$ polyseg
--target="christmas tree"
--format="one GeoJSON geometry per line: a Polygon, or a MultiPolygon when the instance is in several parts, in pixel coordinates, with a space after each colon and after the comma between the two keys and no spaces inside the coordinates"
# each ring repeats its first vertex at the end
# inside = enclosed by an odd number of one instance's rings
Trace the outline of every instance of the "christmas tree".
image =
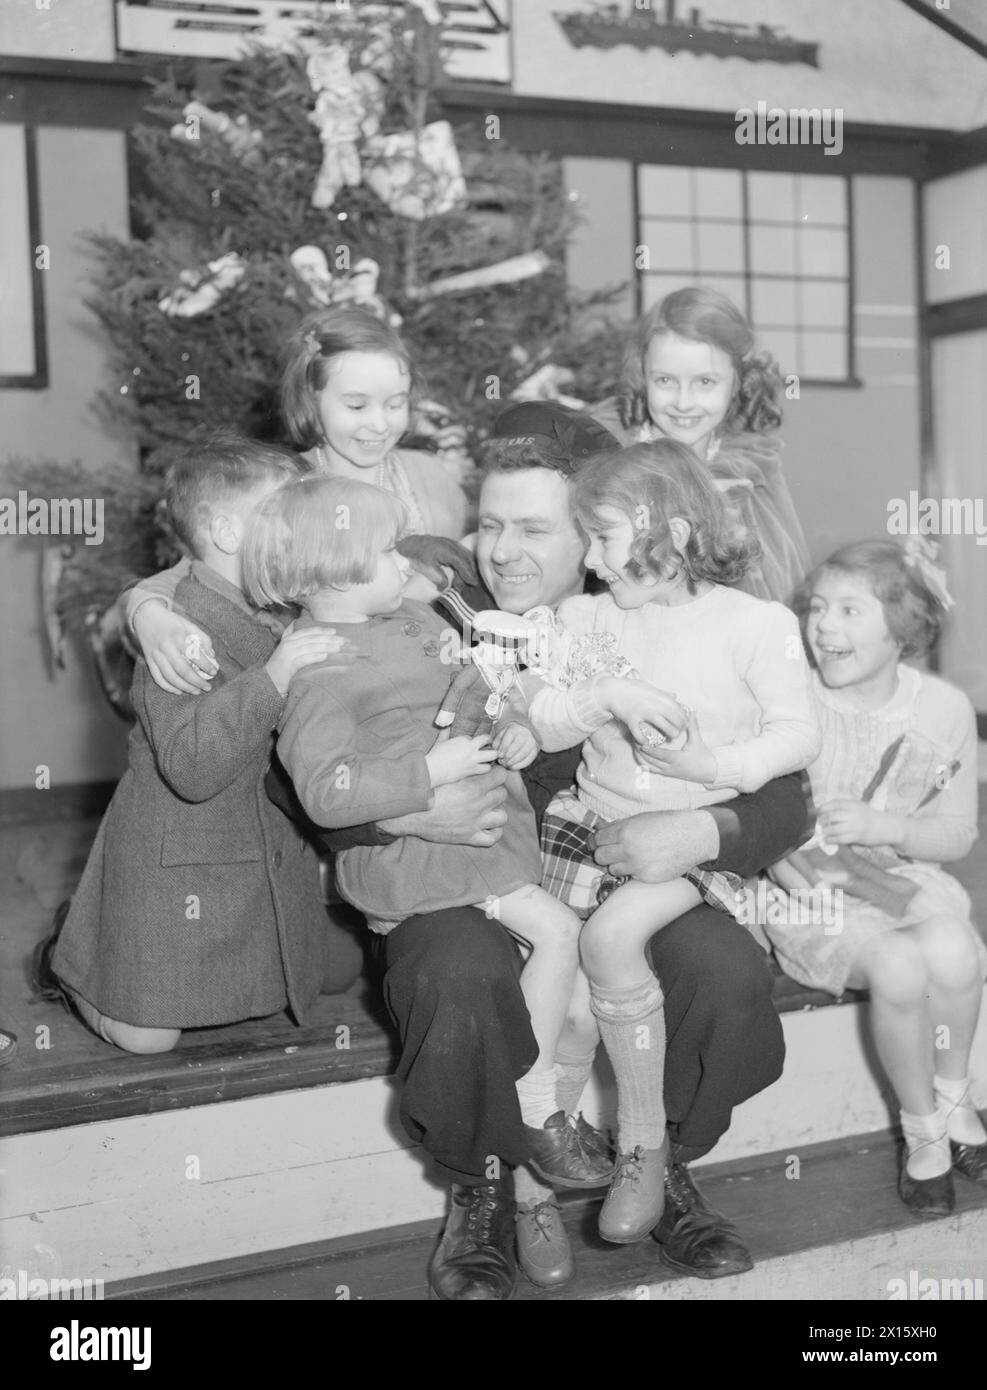
{"type": "MultiPolygon", "coordinates": [[[[476,442],[503,401],[549,363],[576,397],[600,399],[612,384],[618,351],[616,337],[596,325],[596,342],[586,343],[586,304],[566,291],[563,257],[573,222],[557,159],[509,150],[495,128],[453,130],[439,118],[438,93],[443,81],[440,28],[411,2],[369,22],[349,6],[303,46],[287,51],[259,48],[243,61],[218,67],[208,97],[185,90],[172,78],[159,84],[134,135],[142,178],[134,205],[138,234],[133,239],[95,238],[101,268],[90,306],[106,330],[116,379],[104,403],[128,419],[154,470],[202,425],[232,424],[255,436],[277,439],[278,348],[302,314],[320,305],[347,300],[375,304],[399,322],[430,395],[476,442]]],[[[432,428],[427,414],[416,423],[428,435],[432,428]]]]}
{"type": "MultiPolygon", "coordinates": [[[[131,240],[93,235],[98,268],[88,306],[104,328],[110,372],[100,407],[138,441],[143,465],[130,490],[117,468],[88,474],[89,486],[112,496],[116,518],[98,551],[61,549],[44,564],[45,626],[55,645],[62,627],[86,633],[112,703],[124,709],[128,671],[107,653],[115,632],[107,610],[123,578],[169,564],[176,554],[148,500],[172,456],[215,426],[230,425],[258,438],[282,439],[276,404],[280,346],[301,317],[319,305],[359,302],[399,324],[430,396],[405,442],[420,448],[454,445],[475,459],[494,415],[513,395],[596,401],[611,393],[619,370],[624,331],[605,312],[611,296],[576,297],[565,285],[564,251],[575,222],[557,158],[510,150],[493,120],[453,131],[441,115],[441,27],[428,4],[346,6],[292,48],[256,47],[241,60],[198,69],[198,87],[174,73],[152,84],[152,95],[131,134],[135,149],[131,240]]],[[[64,485],[64,466],[20,463],[13,471],[36,494],[64,485]]]]}

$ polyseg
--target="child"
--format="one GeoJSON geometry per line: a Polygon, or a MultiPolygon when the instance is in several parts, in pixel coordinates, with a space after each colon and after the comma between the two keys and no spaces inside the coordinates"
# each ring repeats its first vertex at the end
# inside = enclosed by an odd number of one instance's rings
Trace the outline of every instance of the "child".
{"type": "Polygon", "coordinates": [[[219,667],[213,692],[195,697],[167,695],[151,680],[145,662],[137,663],[131,696],[138,719],[129,739],[129,766],[114,793],[52,956],[52,966],[82,1017],[103,1039],[132,1052],[163,1052],[175,1047],[183,1028],[218,1025],[275,1013],[288,1005],[299,1022],[319,989],[325,917],[315,856],[264,793],[263,780],[291,676],[304,666],[325,661],[342,643],[328,629],[293,631],[259,624],[241,592],[241,548],[246,520],[257,503],[298,472],[293,459],[282,451],[226,437],[176,463],[168,480],[167,501],[173,527],[196,557],[176,593],[185,611],[211,636],[219,667]]]}
{"type": "MultiPolygon", "coordinates": [[[[463,563],[458,547],[437,538],[460,539],[466,530],[467,502],[456,469],[440,456],[395,448],[407,428],[417,381],[408,350],[396,332],[372,312],[351,307],[321,310],[305,318],[288,340],[281,389],[282,416],[288,437],[303,454],[311,472],[360,478],[398,496],[408,509],[410,534],[421,537],[429,558],[458,569],[463,563]]],[[[126,596],[122,617],[126,631],[135,637],[155,679],[173,693],[206,689],[214,667],[209,642],[182,613],[172,610],[175,587],[186,570],[184,560],[171,570],[136,585],[126,596]],[[196,654],[190,659],[186,650],[190,641],[196,654]]],[[[429,600],[437,588],[418,574],[408,596],[429,600]]]]}
{"type": "Polygon", "coordinates": [[[671,439],[592,459],[574,476],[574,512],[591,541],[585,563],[609,588],[608,594],[567,598],[558,609],[559,623],[584,647],[594,642],[600,653],[623,657],[647,681],[673,688],[688,715],[685,733],[664,748],[621,715],[620,675],[595,676],[566,690],[545,686],[532,700],[531,719],[547,748],[561,747],[578,733],[587,737],[577,775],[578,791],[559,794],[543,820],[544,886],[586,916],[579,951],[590,983],[592,1006],[618,1081],[619,1170],[600,1214],[600,1233],[613,1243],[633,1243],[654,1227],[662,1213],[666,1139],[662,1098],[664,1038],[661,991],[644,954],[650,936],[704,898],[733,911],[733,891],[716,874],[702,873],[659,885],[633,880],[615,885],[593,861],[589,840],[598,824],[644,811],[700,808],[760,787],[771,778],[802,768],[818,749],[818,738],[796,617],[780,604],[765,602],[731,587],[744,572],[751,546],[730,533],[721,498],[689,449],[671,439]],[[607,706],[625,725],[608,718],[607,706]]]}
{"type": "Polygon", "coordinates": [[[777,400],[783,383],[775,360],[766,352],[755,352],[752,329],[734,303],[715,290],[691,286],[671,294],[642,317],[626,360],[621,391],[617,401],[605,403],[593,413],[626,444],[668,438],[690,446],[706,466],[724,497],[738,533],[760,543],[760,557],[753,556],[740,586],[754,595],[787,603],[809,566],[808,550],[782,472],[778,445],[767,436],[782,420],[777,400]]]}
{"type": "Polygon", "coordinates": [[[768,923],[767,932],[788,975],[839,996],[846,987],[869,989],[876,1049],[899,1100],[905,1145],[898,1186],[902,1200],[918,1215],[934,1217],[953,1210],[951,1167],[980,1182],[987,1182],[987,1135],[971,1100],[968,1061],[981,1003],[986,950],[971,922],[971,901],[961,885],[939,866],[965,857],[977,836],[977,740],[973,708],[965,695],[941,678],[901,663],[929,652],[938,638],[948,597],[925,540],[912,536],[904,545],[888,540],[855,543],[837,551],[807,578],[799,598],[822,722],[822,751],[809,770],[823,845],[850,846],[910,890],[896,908],[864,900],[845,889],[839,931],[827,934],[818,926],[768,923]]]}
{"type": "Polygon", "coordinates": [[[357,846],[339,853],[336,863],[339,891],[383,934],[408,917],[460,905],[478,905],[533,948],[521,978],[540,1052],[517,1088],[536,1170],[560,1187],[605,1186],[614,1171],[610,1161],[582,1149],[574,1125],[556,1105],[554,1052],[576,975],[578,918],[539,887],[541,864],[533,815],[517,771],[536,755],[536,742],[513,709],[497,728],[491,749],[483,736],[436,738],[435,719],[462,657],[460,637],[426,606],[403,600],[409,565],[394,547],[407,516],[398,498],[354,479],[317,477],[290,484],[267,500],[252,522],[245,553],[246,589],[257,604],[299,603],[315,632],[328,623],[343,633],[358,655],[348,671],[315,668],[294,682],[280,728],[277,753],[293,781],[303,807],[316,824],[333,829],[425,810],[433,788],[482,771],[496,757],[515,774],[507,780],[507,820],[501,840],[489,848],[439,844],[408,836],[386,845],[357,846]]]}
{"type": "Polygon", "coordinates": [[[439,455],[396,449],[408,428],[412,401],[419,384],[407,349],[395,330],[369,311],[352,307],[317,311],[304,319],[288,341],[281,387],[281,414],[290,439],[317,472],[363,480],[396,495],[407,507],[409,532],[460,539],[465,533],[467,505],[457,470],[439,455]]]}

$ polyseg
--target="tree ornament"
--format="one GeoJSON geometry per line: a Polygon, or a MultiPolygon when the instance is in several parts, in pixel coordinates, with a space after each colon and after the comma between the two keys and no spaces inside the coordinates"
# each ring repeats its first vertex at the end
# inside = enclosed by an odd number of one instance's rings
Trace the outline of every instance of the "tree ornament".
{"type": "Polygon", "coordinates": [[[410,131],[379,135],[368,141],[366,152],[369,161],[364,175],[366,183],[394,214],[416,221],[450,212],[465,202],[466,186],[452,129],[447,121],[438,121],[425,126],[417,139],[414,132],[410,131]]]}
{"type": "Polygon", "coordinates": [[[172,125],[170,133],[173,138],[183,140],[193,140],[192,132],[200,128],[221,138],[229,147],[234,155],[247,164],[256,159],[257,148],[263,140],[262,134],[251,127],[246,117],[241,114],[234,120],[226,113],[214,111],[202,102],[193,99],[183,107],[184,121],[172,125]]]}
{"type": "Polygon", "coordinates": [[[411,299],[422,300],[444,295],[488,288],[496,285],[513,283],[540,275],[550,266],[551,262],[545,252],[537,251],[513,257],[493,265],[432,281],[429,285],[414,288],[411,292],[411,299]]]}
{"type": "Polygon", "coordinates": [[[381,268],[376,261],[369,257],[361,258],[347,273],[334,275],[329,269],[327,258],[321,248],[313,245],[306,245],[296,249],[289,258],[292,267],[308,289],[313,301],[320,306],[327,307],[348,304],[365,309],[395,327],[400,325],[401,317],[390,311],[383,298],[376,292],[381,268]]]}
{"type": "Polygon", "coordinates": [[[547,363],[520,383],[511,393],[511,399],[519,401],[552,401],[576,410],[584,409],[587,403],[574,396],[565,394],[562,389],[573,384],[576,376],[572,370],[554,363],[547,363]]]}
{"type": "Polygon", "coordinates": [[[329,44],[310,54],[306,64],[306,72],[311,88],[316,94],[316,106],[308,118],[318,129],[323,149],[323,160],[312,195],[312,207],[330,208],[341,188],[360,186],[362,174],[359,146],[362,139],[368,139],[378,132],[383,104],[383,89],[379,79],[366,69],[355,74],[350,71],[348,49],[343,44],[329,44]]]}
{"type": "Polygon", "coordinates": [[[169,317],[195,317],[207,312],[217,304],[225,292],[234,287],[242,278],[246,269],[246,263],[238,253],[232,252],[208,263],[207,273],[184,270],[179,275],[180,287],[158,301],[158,308],[169,317]]]}

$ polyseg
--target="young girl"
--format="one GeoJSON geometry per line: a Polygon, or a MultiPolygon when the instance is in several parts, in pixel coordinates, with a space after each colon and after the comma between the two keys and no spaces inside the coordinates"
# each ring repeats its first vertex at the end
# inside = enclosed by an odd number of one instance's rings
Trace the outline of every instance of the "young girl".
{"type": "Polygon", "coordinates": [[[775,360],[766,352],[755,352],[752,329],[734,303],[715,290],[690,286],[671,294],[642,317],[626,359],[621,390],[617,400],[603,404],[593,414],[626,444],[667,438],[690,446],[704,463],[723,496],[738,534],[760,541],[760,557],[753,557],[740,587],[759,597],[787,602],[810,565],[807,548],[782,472],[778,445],[768,437],[782,419],[778,399],[783,383],[775,360]]]}
{"type": "Polygon", "coordinates": [[[663,748],[609,717],[622,676],[598,675],[567,690],[546,685],[532,699],[531,718],[546,748],[563,747],[579,733],[586,737],[576,791],[556,796],[543,819],[543,885],[588,918],[579,941],[583,965],[590,982],[592,1006],[617,1079],[619,1167],[600,1216],[600,1234],[619,1244],[641,1239],[661,1217],[666,1146],[662,1095],[664,1040],[661,991],[644,952],[653,933],[706,898],[732,911],[733,890],[725,894],[722,876],[701,872],[664,884],[608,881],[593,861],[589,840],[598,824],[644,811],[703,807],[760,787],[770,779],[805,766],[817,751],[818,738],[796,617],[779,603],[765,602],[731,587],[743,573],[751,552],[749,544],[730,533],[721,498],[688,447],[666,440],[590,460],[574,478],[574,512],[591,540],[585,563],[607,584],[609,593],[566,599],[557,611],[560,624],[586,646],[586,634],[615,649],[647,681],[672,689],[689,714],[684,734],[663,748]]]}
{"type": "MultiPolygon", "coordinates": [[[[949,597],[931,560],[929,543],[913,536],[904,545],[888,540],[855,543],[838,550],[806,580],[799,598],[822,722],[822,751],[809,770],[823,847],[849,846],[888,873],[906,890],[896,907],[865,901],[845,889],[840,931],[826,935],[819,926],[767,924],[766,930],[788,975],[839,996],[846,987],[869,989],[876,1048],[900,1103],[905,1144],[898,1188],[903,1201],[918,1215],[942,1215],[954,1207],[951,1167],[980,1182],[987,1182],[987,1135],[971,1100],[968,1061],[979,1013],[987,952],[971,922],[971,901],[961,885],[939,866],[965,857],[977,836],[977,741],[974,712],[967,697],[946,681],[902,662],[928,653],[937,639],[949,597]]],[[[784,883],[785,860],[776,876],[784,883]]]]}
{"type": "Polygon", "coordinates": [[[321,310],[306,317],[287,341],[280,395],[282,416],[290,441],[303,452],[315,471],[339,477],[359,478],[397,496],[407,508],[409,533],[461,538],[466,531],[467,503],[457,467],[439,455],[396,448],[407,429],[418,380],[407,348],[393,328],[367,310],[352,307],[321,310]]]}
{"type": "MultiPolygon", "coordinates": [[[[321,310],[305,318],[288,340],[281,389],[282,420],[288,435],[312,471],[333,476],[359,478],[397,496],[407,508],[409,534],[460,540],[466,529],[467,501],[455,467],[438,455],[396,449],[407,428],[417,380],[407,347],[391,327],[369,311],[351,307],[321,310]]],[[[136,639],[156,681],[172,693],[195,693],[206,688],[217,667],[209,638],[170,606],[175,589],[188,570],[188,561],[133,587],[124,601],[124,626],[136,639]]],[[[436,588],[422,576],[416,575],[408,597],[433,598],[436,588]]],[[[437,559],[455,566],[457,546],[437,547],[437,559]]]]}
{"type": "MultiPolygon", "coordinates": [[[[555,1104],[554,1048],[563,1025],[577,967],[578,918],[539,886],[541,864],[533,815],[517,771],[537,754],[536,740],[514,712],[497,728],[491,748],[484,737],[437,738],[435,720],[461,660],[461,638],[426,606],[404,600],[409,564],[394,548],[407,519],[402,503],[392,495],[352,478],[309,478],[278,491],[256,513],[246,545],[245,580],[248,593],[259,605],[298,603],[305,612],[297,627],[331,625],[357,653],[352,667],[313,668],[308,679],[294,681],[280,728],[277,751],[310,818],[331,829],[425,810],[432,789],[482,771],[495,757],[515,773],[507,781],[507,820],[502,838],[490,848],[437,844],[409,836],[384,846],[357,846],[336,856],[339,891],[383,934],[408,917],[460,905],[477,905],[533,948],[520,978],[540,1051],[534,1066],[517,1087],[537,1171],[561,1187],[605,1186],[614,1171],[611,1161],[581,1146],[575,1126],[555,1104]]],[[[637,682],[625,682],[617,707],[627,710],[638,692],[645,711],[649,692],[637,682]]]]}

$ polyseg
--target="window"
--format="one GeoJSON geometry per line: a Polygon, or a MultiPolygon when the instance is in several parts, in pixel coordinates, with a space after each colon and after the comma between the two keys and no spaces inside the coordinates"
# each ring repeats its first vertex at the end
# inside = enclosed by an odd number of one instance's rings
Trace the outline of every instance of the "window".
{"type": "Polygon", "coordinates": [[[796,373],[806,381],[845,382],[852,380],[852,257],[850,235],[850,186],[847,177],[669,166],[643,165],[638,167],[638,203],[641,244],[649,249],[649,266],[640,274],[641,308],[646,310],[672,290],[694,282],[723,291],[744,310],[754,327],[758,343],[773,352],[785,373],[796,373]]]}
{"type": "Polygon", "coordinates": [[[41,388],[47,386],[42,271],[35,265],[36,249],[40,242],[34,131],[21,125],[0,123],[0,167],[3,171],[4,196],[0,200],[0,387],[41,388]]]}

